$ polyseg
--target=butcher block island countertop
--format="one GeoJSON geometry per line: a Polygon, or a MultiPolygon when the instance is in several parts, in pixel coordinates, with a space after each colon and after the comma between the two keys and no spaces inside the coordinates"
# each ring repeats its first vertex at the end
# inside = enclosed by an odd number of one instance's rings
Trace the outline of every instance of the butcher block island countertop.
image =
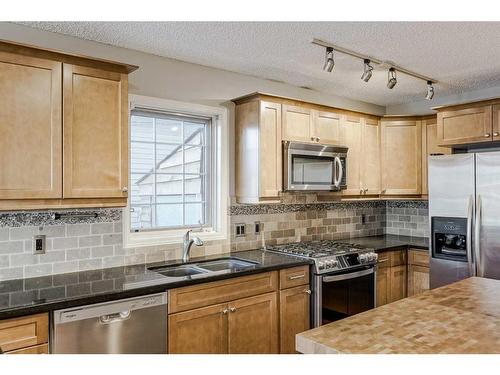
{"type": "Polygon", "coordinates": [[[360,353],[369,354],[398,353],[402,354],[417,353],[427,354],[436,353],[500,353],[500,280],[473,277],[377,308],[300,334],[296,336],[297,351],[304,353],[360,353]]]}

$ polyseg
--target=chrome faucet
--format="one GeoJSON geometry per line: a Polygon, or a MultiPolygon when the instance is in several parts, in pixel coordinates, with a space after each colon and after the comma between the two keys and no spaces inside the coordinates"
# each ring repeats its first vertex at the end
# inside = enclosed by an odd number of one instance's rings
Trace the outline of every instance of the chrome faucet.
{"type": "Polygon", "coordinates": [[[182,261],[185,263],[189,261],[190,259],[190,250],[193,243],[197,246],[202,246],[203,242],[200,238],[195,236],[193,239],[190,239],[190,233],[193,230],[189,230],[184,234],[183,239],[183,256],[182,261]]]}

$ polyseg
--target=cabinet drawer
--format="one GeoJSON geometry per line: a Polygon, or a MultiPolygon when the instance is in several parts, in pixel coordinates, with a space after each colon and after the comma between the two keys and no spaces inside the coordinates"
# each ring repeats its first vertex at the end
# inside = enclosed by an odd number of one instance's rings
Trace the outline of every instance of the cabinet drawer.
{"type": "Polygon", "coordinates": [[[280,289],[284,289],[293,287],[303,285],[309,284],[309,266],[299,266],[301,267],[296,267],[280,270],[279,276],[280,280],[280,289]]]}
{"type": "Polygon", "coordinates": [[[391,267],[402,265],[406,265],[406,250],[396,250],[398,251],[394,251],[390,252],[390,263],[391,267]]]}
{"type": "Polygon", "coordinates": [[[376,254],[378,254],[377,267],[380,268],[385,268],[390,266],[390,252],[386,251],[384,252],[380,252],[376,254]]]}
{"type": "Polygon", "coordinates": [[[191,286],[174,289],[169,292],[169,298],[168,309],[169,313],[173,313],[230,301],[241,298],[248,297],[277,290],[278,286],[278,275],[276,271],[241,277],[221,281],[209,282],[191,286]]]}
{"type": "Polygon", "coordinates": [[[42,345],[38,345],[25,348],[11,351],[6,353],[7,354],[49,354],[48,345],[49,344],[40,344],[42,345]]]}
{"type": "Polygon", "coordinates": [[[425,267],[429,267],[429,256],[428,252],[412,249],[411,248],[408,252],[408,264],[415,265],[417,265],[425,267]]]}
{"type": "Polygon", "coordinates": [[[0,346],[4,352],[25,348],[36,345],[43,344],[48,342],[48,314],[38,314],[30,316],[5,320],[0,321],[0,346]]]}

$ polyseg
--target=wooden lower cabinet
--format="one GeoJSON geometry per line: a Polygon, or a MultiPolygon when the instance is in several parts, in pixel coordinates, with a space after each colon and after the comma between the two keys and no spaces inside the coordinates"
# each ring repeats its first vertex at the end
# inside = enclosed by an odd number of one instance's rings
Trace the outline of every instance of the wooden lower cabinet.
{"type": "Polygon", "coordinates": [[[43,352],[44,348],[36,348],[37,346],[46,345],[48,342],[48,315],[46,313],[9,319],[0,321],[0,347],[4,353],[32,354],[43,352]]]}
{"type": "Polygon", "coordinates": [[[376,282],[376,307],[378,307],[389,303],[390,289],[390,272],[389,274],[390,267],[380,267],[377,269],[376,282]]]}
{"type": "Polygon", "coordinates": [[[168,320],[168,352],[172,354],[223,354],[228,352],[228,341],[227,337],[228,327],[228,322],[227,318],[228,308],[227,304],[220,304],[169,315],[168,320]]]}
{"type": "Polygon", "coordinates": [[[228,349],[229,354],[267,354],[278,353],[278,326],[277,293],[275,292],[239,300],[229,303],[228,324],[228,349]]]}
{"type": "Polygon", "coordinates": [[[280,295],[279,301],[280,307],[280,353],[285,354],[291,354],[296,353],[295,346],[295,338],[296,334],[306,331],[310,328],[310,293],[309,284],[300,286],[279,291],[280,295]]]}
{"type": "Polygon", "coordinates": [[[390,275],[390,294],[387,302],[393,302],[406,297],[407,293],[407,274],[406,265],[401,265],[399,266],[391,267],[389,271],[390,275]]]}
{"type": "Polygon", "coordinates": [[[408,265],[408,297],[419,294],[429,289],[429,269],[430,268],[416,265],[408,265]]]}
{"type": "Polygon", "coordinates": [[[42,345],[38,345],[21,349],[16,350],[5,353],[7,354],[49,354],[49,351],[48,344],[40,344],[42,345]]]}

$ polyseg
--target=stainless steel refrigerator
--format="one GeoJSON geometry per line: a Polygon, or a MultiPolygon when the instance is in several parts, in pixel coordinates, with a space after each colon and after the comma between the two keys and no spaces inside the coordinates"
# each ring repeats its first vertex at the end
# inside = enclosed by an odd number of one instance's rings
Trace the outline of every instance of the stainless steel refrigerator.
{"type": "Polygon", "coordinates": [[[429,157],[428,169],[429,187],[430,254],[430,287],[435,288],[472,276],[500,279],[500,152],[475,153],[434,156],[429,157]]]}

